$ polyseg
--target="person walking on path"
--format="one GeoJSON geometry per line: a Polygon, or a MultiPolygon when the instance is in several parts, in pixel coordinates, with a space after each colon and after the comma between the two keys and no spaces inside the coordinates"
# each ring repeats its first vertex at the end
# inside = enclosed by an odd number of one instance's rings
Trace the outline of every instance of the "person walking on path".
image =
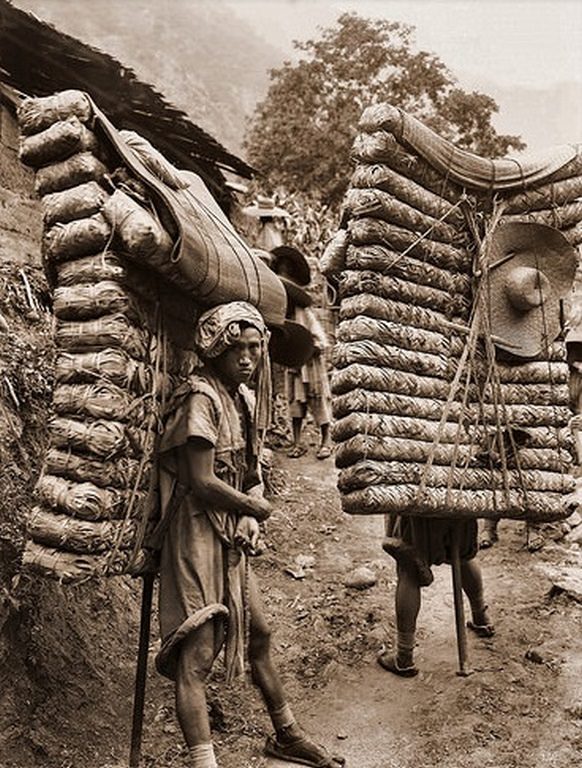
{"type": "Polygon", "coordinates": [[[395,598],[397,638],[395,652],[384,651],[378,657],[378,663],[386,670],[403,677],[413,677],[419,672],[414,662],[417,620],[421,605],[421,588],[430,585],[434,579],[430,566],[451,562],[451,553],[453,526],[459,526],[462,588],[469,600],[472,618],[466,625],[480,637],[491,637],[494,633],[494,628],[490,621],[484,598],[481,570],[474,558],[477,552],[477,520],[459,521],[453,518],[424,518],[413,516],[388,515],[386,534],[382,547],[397,561],[397,582],[395,598]]]}

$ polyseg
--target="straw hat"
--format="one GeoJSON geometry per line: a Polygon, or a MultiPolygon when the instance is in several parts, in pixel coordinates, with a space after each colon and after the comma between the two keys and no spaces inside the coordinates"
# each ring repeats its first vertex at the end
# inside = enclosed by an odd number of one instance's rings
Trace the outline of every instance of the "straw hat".
{"type": "Polygon", "coordinates": [[[309,307],[312,303],[312,298],[304,287],[310,284],[311,276],[309,262],[302,252],[293,246],[283,245],[271,250],[272,257],[271,268],[279,277],[285,288],[289,304],[301,307],[309,307]]]}
{"type": "Polygon", "coordinates": [[[271,252],[273,256],[272,260],[271,267],[280,277],[282,269],[287,274],[283,275],[290,280],[301,286],[305,286],[309,285],[311,278],[311,272],[308,260],[302,252],[293,246],[283,245],[272,249],[271,252]]]}
{"type": "Polygon", "coordinates": [[[490,330],[497,347],[518,357],[534,357],[561,332],[560,300],[571,290],[577,266],[577,251],[557,229],[544,225],[531,223],[511,222],[500,226],[493,235],[489,255],[489,292],[490,330]]]}
{"type": "Polygon", "coordinates": [[[253,218],[290,218],[290,214],[285,210],[275,205],[274,199],[264,196],[258,195],[251,205],[242,208],[242,213],[253,218]]]}
{"type": "Polygon", "coordinates": [[[305,326],[287,319],[284,324],[277,326],[270,326],[271,334],[269,349],[271,357],[274,362],[289,368],[297,368],[307,363],[314,353],[314,343],[312,334],[305,326]]]}

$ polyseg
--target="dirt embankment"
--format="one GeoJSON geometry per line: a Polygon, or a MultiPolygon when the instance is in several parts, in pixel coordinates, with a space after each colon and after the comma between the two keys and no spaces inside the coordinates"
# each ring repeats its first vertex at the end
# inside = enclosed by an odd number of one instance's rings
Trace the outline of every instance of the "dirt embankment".
{"type": "MultiPolygon", "coordinates": [[[[288,480],[269,525],[269,548],[256,564],[274,634],[275,655],[294,708],[308,731],[348,757],[351,768],[573,768],[581,764],[582,734],[582,641],[580,604],[551,584],[543,566],[579,562],[579,551],[549,543],[537,553],[527,552],[522,525],[507,522],[500,527],[501,542],[480,556],[497,633],[493,640],[468,639],[473,675],[458,678],[449,569],[437,568],[435,583],[425,591],[419,623],[417,661],[422,673],[412,681],[393,677],[376,666],[375,657],[383,643],[392,643],[394,622],[393,595],[395,576],[392,562],[379,547],[383,523],[377,518],[349,518],[340,513],[332,461],[318,462],[311,455],[292,461],[279,454],[276,461],[288,480]],[[377,574],[377,585],[362,592],[345,588],[342,580],[353,567],[366,564],[377,574]]],[[[4,679],[13,685],[12,694],[2,696],[2,722],[8,725],[0,741],[1,768],[120,768],[127,765],[138,610],[137,584],[117,578],[100,585],[72,589],[49,584],[37,586],[38,602],[15,630],[11,669],[4,679]]],[[[221,768],[257,768],[270,765],[260,753],[269,725],[257,693],[244,680],[226,688],[218,668],[209,685],[210,710],[221,768]]],[[[187,768],[188,760],[174,714],[172,685],[158,676],[150,665],[145,721],[143,768],[187,768]]],[[[155,622],[150,649],[151,660],[158,649],[155,622]]]]}

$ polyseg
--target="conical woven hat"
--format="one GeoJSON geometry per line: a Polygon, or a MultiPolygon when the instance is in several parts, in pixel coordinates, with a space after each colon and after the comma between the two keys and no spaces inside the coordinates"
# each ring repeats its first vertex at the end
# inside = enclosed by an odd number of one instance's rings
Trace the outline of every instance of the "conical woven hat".
{"type": "Polygon", "coordinates": [[[253,218],[290,218],[290,214],[284,209],[276,205],[273,198],[258,195],[255,201],[250,205],[242,208],[242,213],[253,218]]]}
{"type": "Polygon", "coordinates": [[[272,268],[279,276],[283,276],[293,281],[300,286],[308,286],[311,280],[311,272],[308,260],[304,254],[298,249],[293,246],[286,245],[282,245],[271,250],[272,256],[272,268]]]}
{"type": "Polygon", "coordinates": [[[556,338],[561,331],[560,300],[572,289],[577,263],[577,251],[557,229],[541,224],[512,222],[500,226],[494,233],[490,244],[488,282],[488,302],[490,314],[490,331],[497,347],[520,357],[534,357],[556,338]]]}
{"type": "Polygon", "coordinates": [[[289,320],[285,320],[284,324],[277,326],[271,326],[271,337],[269,345],[271,356],[274,362],[289,368],[297,368],[307,363],[314,353],[314,344],[313,337],[309,330],[299,323],[289,320]]]}

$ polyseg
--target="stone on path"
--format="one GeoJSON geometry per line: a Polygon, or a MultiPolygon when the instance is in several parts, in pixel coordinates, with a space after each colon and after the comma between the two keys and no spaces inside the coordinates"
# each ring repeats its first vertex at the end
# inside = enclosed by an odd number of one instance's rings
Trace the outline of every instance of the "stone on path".
{"type": "Polygon", "coordinates": [[[351,571],[344,580],[344,585],[349,588],[364,589],[374,586],[377,582],[377,576],[371,569],[365,566],[360,566],[351,571]]]}
{"type": "Polygon", "coordinates": [[[552,583],[550,595],[564,592],[570,597],[575,600],[582,603],[582,572],[579,566],[554,566],[541,564],[537,567],[549,578],[552,583]]]}

